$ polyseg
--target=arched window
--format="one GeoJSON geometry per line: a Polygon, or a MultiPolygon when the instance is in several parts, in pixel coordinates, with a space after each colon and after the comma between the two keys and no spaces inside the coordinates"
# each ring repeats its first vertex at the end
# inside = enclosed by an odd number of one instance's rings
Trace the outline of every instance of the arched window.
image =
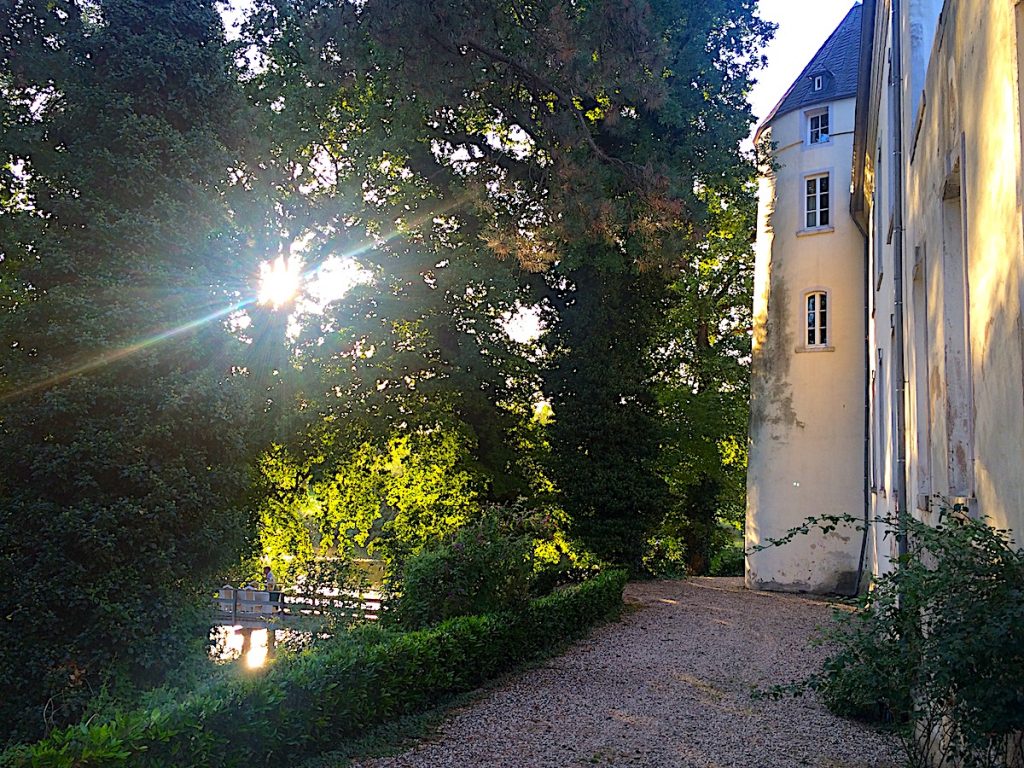
{"type": "Polygon", "coordinates": [[[813,291],[806,294],[806,343],[808,347],[825,347],[829,345],[829,337],[828,320],[829,304],[828,293],[824,291],[813,291]]]}

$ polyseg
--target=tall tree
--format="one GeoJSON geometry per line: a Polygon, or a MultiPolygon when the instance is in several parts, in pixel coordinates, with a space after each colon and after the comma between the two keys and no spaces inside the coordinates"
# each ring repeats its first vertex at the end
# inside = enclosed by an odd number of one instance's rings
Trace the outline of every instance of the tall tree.
{"type": "MultiPolygon", "coordinates": [[[[461,253],[478,269],[487,256],[515,257],[526,270],[544,270],[557,263],[563,281],[548,281],[549,300],[565,330],[553,345],[556,435],[572,421],[608,421],[552,443],[565,488],[582,476],[615,477],[606,468],[645,465],[658,442],[647,334],[667,309],[661,297],[706,229],[707,206],[699,190],[737,184],[748,174],[737,148],[752,122],[745,95],[770,27],[756,17],[752,0],[711,0],[683,5],[673,0],[599,0],[582,4],[557,0],[370,0],[359,4],[309,0],[263,0],[256,14],[280,34],[260,36],[291,56],[304,92],[335,95],[333,118],[340,127],[336,156],[349,168],[354,155],[379,179],[367,185],[365,170],[349,188],[381,206],[380,238],[414,218],[431,225],[404,229],[407,250],[420,250],[428,259],[380,259],[381,274],[392,274],[403,289],[388,292],[374,310],[393,302],[408,311],[429,295],[437,275],[428,262],[437,257],[441,275],[456,275],[461,253]],[[635,309],[623,291],[640,285],[658,310],[638,323],[616,314],[616,308],[635,309]],[[427,230],[445,228],[439,252],[421,248],[427,230]],[[606,382],[595,375],[599,359],[617,356],[606,382]],[[587,338],[587,318],[601,318],[605,324],[587,338]],[[458,256],[444,259],[449,243],[459,243],[458,256]]],[[[616,548],[617,557],[636,552],[660,492],[654,479],[625,508],[606,509],[610,528],[629,517],[630,542],[616,548]]],[[[575,511],[599,527],[605,503],[595,496],[575,511]]],[[[449,387],[456,377],[405,375],[419,386],[449,387]]],[[[445,334],[437,333],[426,346],[437,354],[444,350],[445,334]]],[[[422,326],[387,322],[382,327],[408,333],[422,326]]],[[[570,504],[582,502],[575,490],[565,490],[570,504]]],[[[408,350],[408,343],[395,341],[390,348],[408,350]]]]}
{"type": "Polygon", "coordinates": [[[753,241],[757,202],[750,183],[702,191],[709,212],[704,238],[687,252],[681,269],[668,289],[668,309],[652,345],[654,384],[663,441],[658,471],[668,484],[672,503],[663,510],[661,533],[681,539],[690,572],[704,573],[714,552],[728,542],[728,528],[741,528],[745,509],[751,315],[753,283],[753,241]]]}
{"type": "Polygon", "coordinates": [[[668,502],[668,489],[658,470],[663,431],[651,384],[654,372],[649,352],[655,333],[663,321],[666,288],[660,273],[603,272],[586,265],[564,277],[554,305],[560,317],[548,337],[552,350],[550,366],[545,375],[545,390],[551,400],[555,418],[550,426],[552,479],[560,489],[572,532],[600,557],[641,570],[646,539],[663,514],[668,502]]]}
{"type": "Polygon", "coordinates": [[[454,163],[424,133],[431,107],[412,99],[391,65],[390,55],[375,44],[367,10],[350,4],[294,0],[269,0],[257,4],[247,26],[246,39],[259,49],[263,66],[248,85],[254,101],[273,104],[283,129],[274,132],[274,156],[291,180],[283,227],[304,244],[307,266],[315,270],[339,258],[354,258],[367,281],[304,319],[294,344],[295,360],[301,367],[302,409],[309,419],[301,438],[318,454],[324,438],[342,454],[355,446],[339,447],[337,436],[354,423],[359,435],[368,424],[385,440],[455,420],[455,430],[467,434],[477,463],[495,498],[515,498],[529,485],[508,437],[530,414],[530,404],[539,383],[502,324],[523,293],[517,262],[495,260],[480,237],[483,227],[473,197],[486,196],[486,189],[466,181],[467,166],[454,163]]]}
{"type": "Polygon", "coordinates": [[[248,385],[246,349],[227,328],[231,307],[239,303],[256,262],[234,225],[226,194],[233,150],[245,134],[244,107],[214,0],[16,0],[0,8],[0,87],[5,105],[1,133],[4,312],[0,317],[0,452],[5,457],[0,489],[0,644],[3,648],[1,718],[14,726],[8,737],[26,736],[74,715],[81,700],[116,673],[147,680],[176,655],[182,614],[225,563],[235,561],[251,530],[245,504],[253,420],[257,409],[248,385]]]}

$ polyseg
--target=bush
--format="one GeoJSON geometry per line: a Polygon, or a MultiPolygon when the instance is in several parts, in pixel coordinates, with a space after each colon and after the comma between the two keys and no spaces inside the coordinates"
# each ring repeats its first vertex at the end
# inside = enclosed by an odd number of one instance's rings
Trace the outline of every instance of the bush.
{"type": "Polygon", "coordinates": [[[744,576],[745,562],[745,554],[742,543],[730,543],[719,550],[712,556],[709,568],[709,575],[716,577],[733,577],[744,576]]]}
{"type": "Polygon", "coordinates": [[[533,572],[532,558],[533,542],[524,534],[506,530],[494,515],[489,515],[476,524],[463,528],[451,539],[443,543],[426,547],[406,562],[401,584],[401,594],[394,604],[388,619],[408,629],[423,628],[456,616],[482,614],[521,609],[529,601],[533,572]]]}
{"type": "Polygon", "coordinates": [[[989,768],[1024,763],[1024,744],[1017,735],[1024,729],[1024,550],[1013,548],[1009,534],[953,511],[942,511],[937,527],[910,520],[906,524],[908,546],[893,572],[878,578],[855,612],[842,614],[822,638],[832,649],[821,671],[801,686],[818,691],[833,713],[866,720],[892,722],[900,729],[910,765],[926,765],[938,755],[942,764],[967,768],[989,768]]]}
{"type": "Polygon", "coordinates": [[[273,763],[290,765],[300,758],[333,747],[339,739],[355,736],[387,719],[427,708],[454,693],[469,690],[491,677],[558,648],[619,608],[626,575],[616,570],[527,604],[521,612],[458,617],[427,630],[399,633],[374,626],[353,631],[329,646],[278,663],[263,676],[227,683],[164,708],[136,711],[84,723],[55,733],[36,745],[15,748],[0,756],[0,764],[8,768],[46,767],[102,768],[131,765],[141,768],[229,768],[273,763]]]}
{"type": "Polygon", "coordinates": [[[657,535],[650,537],[646,543],[646,550],[643,557],[643,565],[646,573],[656,578],[686,578],[689,574],[686,541],[681,537],[668,532],[664,525],[657,535]]]}
{"type": "Polygon", "coordinates": [[[593,555],[580,549],[564,536],[559,510],[553,508],[538,510],[512,504],[491,506],[485,509],[481,518],[438,543],[426,546],[406,561],[399,580],[387,586],[398,595],[389,601],[388,623],[407,629],[422,628],[456,616],[520,610],[531,597],[544,595],[563,585],[583,582],[600,572],[603,566],[593,555]]]}

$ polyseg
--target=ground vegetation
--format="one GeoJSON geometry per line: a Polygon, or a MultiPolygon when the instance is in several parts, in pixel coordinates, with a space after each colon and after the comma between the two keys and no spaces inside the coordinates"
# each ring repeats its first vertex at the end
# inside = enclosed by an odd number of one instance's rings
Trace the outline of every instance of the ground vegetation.
{"type": "MultiPolygon", "coordinates": [[[[774,695],[815,691],[836,714],[892,728],[900,735],[906,765],[923,767],[938,764],[969,768],[994,768],[1018,763],[1023,756],[1020,735],[1024,727],[1024,621],[1019,598],[1024,585],[1024,551],[1014,544],[1010,533],[968,516],[967,511],[953,505],[939,511],[934,525],[913,519],[876,521],[889,536],[906,536],[906,552],[897,557],[894,569],[876,579],[853,610],[838,610],[835,623],[823,630],[819,639],[830,651],[820,671],[795,684],[774,689],[774,695]]],[[[812,518],[778,544],[815,528],[828,531],[857,522],[847,518],[812,518]]]]}

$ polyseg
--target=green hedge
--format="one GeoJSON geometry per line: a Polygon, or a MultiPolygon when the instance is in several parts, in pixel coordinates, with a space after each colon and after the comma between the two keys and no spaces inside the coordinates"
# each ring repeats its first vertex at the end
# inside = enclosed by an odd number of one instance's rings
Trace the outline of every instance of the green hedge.
{"type": "Polygon", "coordinates": [[[54,733],[38,744],[12,749],[0,757],[0,765],[11,768],[40,767],[93,768],[115,766],[225,768],[269,764],[287,765],[337,745],[339,739],[360,734],[387,719],[427,708],[454,693],[469,690],[492,677],[559,648],[620,607],[626,573],[615,571],[533,601],[519,613],[460,617],[421,632],[393,633],[370,626],[326,647],[277,664],[261,677],[233,681],[164,708],[120,714],[103,722],[83,724],[54,733]]]}

